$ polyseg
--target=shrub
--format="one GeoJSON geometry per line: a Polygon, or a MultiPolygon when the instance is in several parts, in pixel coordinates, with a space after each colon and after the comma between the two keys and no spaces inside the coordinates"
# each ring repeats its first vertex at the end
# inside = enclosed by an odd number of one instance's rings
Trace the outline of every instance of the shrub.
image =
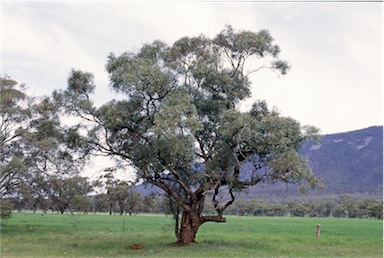
{"type": "Polygon", "coordinates": [[[12,213],[13,207],[12,203],[8,200],[4,200],[0,201],[0,215],[1,223],[2,223],[11,217],[12,213]]]}

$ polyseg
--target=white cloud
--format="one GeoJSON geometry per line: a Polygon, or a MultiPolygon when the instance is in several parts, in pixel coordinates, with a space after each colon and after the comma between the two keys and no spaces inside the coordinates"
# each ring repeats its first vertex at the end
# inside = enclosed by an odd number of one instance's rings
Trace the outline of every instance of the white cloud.
{"type": "Polygon", "coordinates": [[[282,50],[281,57],[288,60],[292,65],[292,70],[288,75],[279,79],[273,73],[263,72],[254,75],[253,98],[266,99],[270,106],[277,106],[284,115],[292,116],[305,124],[309,123],[319,127],[326,133],[351,130],[381,123],[381,35],[382,25],[380,3],[283,3],[187,2],[147,3],[130,2],[128,3],[3,3],[2,32],[3,47],[2,52],[2,72],[7,73],[18,81],[26,83],[36,95],[49,94],[53,89],[64,88],[69,71],[73,67],[94,73],[97,86],[96,97],[97,103],[101,104],[114,96],[107,86],[108,80],[104,67],[109,52],[121,53],[125,51],[135,51],[143,44],[158,39],[171,43],[181,37],[203,34],[213,36],[224,28],[225,24],[230,24],[236,29],[257,30],[265,28],[269,30],[282,50]]]}
{"type": "Polygon", "coordinates": [[[78,40],[67,32],[65,28],[54,22],[46,21],[37,13],[30,9],[26,8],[22,5],[17,4],[12,6],[12,11],[7,11],[8,9],[4,7],[3,14],[3,23],[2,27],[3,49],[2,53],[3,57],[2,72],[8,73],[8,70],[13,71],[10,75],[16,79],[20,78],[37,94],[49,94],[54,88],[65,87],[66,77],[72,67],[80,67],[97,72],[102,71],[103,67],[98,67],[99,62],[88,50],[86,45],[82,45],[78,40]]]}
{"type": "Polygon", "coordinates": [[[286,58],[292,65],[292,70],[287,76],[280,80],[259,75],[255,75],[254,96],[267,99],[270,104],[276,105],[282,110],[283,114],[289,115],[304,123],[310,123],[321,128],[324,133],[352,130],[382,123],[381,116],[381,73],[382,69],[381,56],[381,32],[382,28],[380,4],[365,5],[360,3],[356,4],[315,3],[297,4],[271,4],[266,14],[263,25],[271,24],[270,29],[277,42],[282,47],[282,57],[286,58]],[[264,82],[265,87],[259,85],[264,82]]]}

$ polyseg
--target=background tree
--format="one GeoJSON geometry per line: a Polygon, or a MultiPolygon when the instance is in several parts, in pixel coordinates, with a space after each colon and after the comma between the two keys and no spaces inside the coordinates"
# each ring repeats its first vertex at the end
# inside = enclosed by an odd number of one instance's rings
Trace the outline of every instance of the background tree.
{"type": "Polygon", "coordinates": [[[286,61],[279,59],[280,48],[273,43],[273,38],[266,29],[258,32],[244,31],[236,32],[229,25],[212,40],[203,35],[196,37],[183,37],[170,46],[159,40],[145,45],[136,53],[110,54],[106,65],[112,88],[124,96],[124,100],[114,100],[98,108],[94,107],[89,94],[94,92],[93,74],[75,70],[70,71],[67,90],[54,92],[55,100],[63,106],[68,114],[75,115],[87,121],[87,148],[91,147],[93,152],[111,156],[135,168],[137,172],[137,178],[163,189],[167,195],[180,208],[181,220],[177,219],[175,234],[180,245],[194,242],[199,227],[206,222],[225,222],[224,211],[235,201],[236,193],[260,182],[274,183],[278,181],[299,184],[302,191],[307,187],[315,187],[318,181],[297,151],[303,141],[316,135],[317,129],[310,127],[303,127],[294,119],[280,116],[277,112],[269,109],[264,101],[256,101],[250,110],[243,112],[238,109],[239,102],[251,96],[249,75],[261,69],[268,69],[284,75],[290,68],[286,61]],[[203,209],[209,192],[217,215],[203,215],[203,209]],[[250,164],[252,169],[244,171],[243,164],[250,164]],[[253,60],[254,67],[247,67],[247,60],[253,60]]]}
{"type": "Polygon", "coordinates": [[[115,178],[113,174],[116,168],[108,168],[104,171],[107,173],[99,177],[98,185],[103,187],[106,192],[106,196],[109,208],[109,214],[112,215],[116,205],[118,206],[119,214],[123,215],[125,211],[129,212],[129,207],[131,207],[131,212],[138,210],[136,208],[138,201],[136,195],[132,194],[132,182],[128,181],[124,181],[115,178]]]}
{"type": "Polygon", "coordinates": [[[93,213],[100,212],[108,212],[109,210],[108,200],[108,196],[104,193],[102,193],[92,196],[92,209],[93,213]]]}
{"type": "Polygon", "coordinates": [[[137,214],[144,204],[142,204],[143,200],[143,199],[140,193],[136,191],[130,190],[128,190],[128,193],[126,201],[126,205],[125,209],[126,211],[129,215],[136,214],[137,214]]]}
{"type": "Polygon", "coordinates": [[[60,120],[57,108],[49,97],[30,97],[25,92],[24,86],[6,76],[0,79],[0,199],[18,197],[19,202],[25,201],[33,203],[35,211],[39,205],[45,212],[51,207],[55,200],[54,190],[58,190],[54,186],[64,182],[69,182],[69,177],[77,175],[87,160],[86,148],[78,148],[82,145],[78,132],[79,126],[70,127],[63,124],[60,120]]]}
{"type": "Polygon", "coordinates": [[[87,196],[92,190],[91,185],[86,177],[74,176],[63,179],[53,177],[50,181],[49,193],[49,197],[52,201],[52,205],[55,209],[61,213],[63,213],[67,210],[71,210],[71,214],[75,210],[79,210],[85,212],[87,212],[90,203],[87,196]]]}
{"type": "Polygon", "coordinates": [[[2,226],[6,220],[7,221],[12,216],[13,204],[8,200],[0,200],[0,226],[2,226]]]}
{"type": "Polygon", "coordinates": [[[145,213],[152,213],[156,212],[155,207],[158,206],[159,206],[159,198],[160,196],[154,192],[150,192],[149,194],[144,196],[142,201],[143,205],[141,207],[141,211],[145,213]]]}
{"type": "Polygon", "coordinates": [[[76,125],[71,127],[62,123],[59,116],[58,109],[54,104],[49,97],[35,98],[31,106],[31,116],[28,129],[19,141],[23,151],[23,163],[27,168],[27,176],[22,184],[31,191],[37,198],[45,213],[49,207],[62,213],[67,209],[71,208],[69,205],[73,197],[77,194],[83,194],[88,186],[80,184],[87,183],[86,179],[78,176],[78,174],[85,163],[87,159],[86,150],[80,147],[82,144],[78,131],[79,127],[76,125]]]}
{"type": "Polygon", "coordinates": [[[128,183],[123,181],[117,180],[115,185],[114,188],[110,188],[108,189],[108,193],[110,193],[114,201],[117,202],[119,209],[119,214],[122,215],[123,215],[126,209],[127,205],[128,193],[129,185],[128,183]]]}
{"type": "Polygon", "coordinates": [[[25,133],[28,127],[28,123],[30,116],[30,112],[29,108],[30,104],[28,97],[24,91],[23,85],[18,85],[16,81],[7,76],[0,78],[0,199],[12,194],[15,190],[19,188],[25,177],[27,168],[23,162],[23,152],[22,147],[19,142],[25,133]]]}

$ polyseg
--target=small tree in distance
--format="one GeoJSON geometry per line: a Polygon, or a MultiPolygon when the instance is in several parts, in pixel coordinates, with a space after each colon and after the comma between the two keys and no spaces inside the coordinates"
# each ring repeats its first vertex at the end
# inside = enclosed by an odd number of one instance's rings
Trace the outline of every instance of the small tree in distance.
{"type": "Polygon", "coordinates": [[[256,101],[248,112],[240,112],[237,104],[251,96],[249,74],[262,69],[269,69],[284,75],[290,70],[288,63],[278,58],[280,50],[267,30],[257,32],[245,31],[236,32],[228,26],[212,40],[203,35],[196,37],[183,37],[170,46],[160,41],[145,45],[136,53],[128,52],[120,55],[110,54],[106,65],[112,88],[126,97],[122,101],[113,100],[96,109],[90,97],[95,87],[92,74],[76,70],[71,71],[68,81],[68,88],[64,91],[55,91],[53,95],[58,104],[65,108],[66,112],[84,119],[87,131],[85,148],[113,157],[136,169],[138,179],[161,188],[180,209],[181,219],[175,218],[175,233],[178,244],[183,245],[195,242],[198,227],[207,222],[225,222],[224,211],[235,201],[236,193],[261,182],[273,183],[279,181],[298,184],[303,192],[308,187],[315,187],[319,182],[307,165],[306,161],[297,152],[302,142],[309,138],[316,137],[317,129],[311,126],[303,127],[294,119],[280,116],[277,112],[269,110],[265,101],[256,101]],[[217,214],[203,215],[204,204],[208,195],[212,201],[217,214]],[[251,59],[262,61],[262,65],[248,71],[245,64],[251,59]],[[251,170],[242,169],[244,164],[250,164],[251,170]],[[227,198],[220,201],[217,196],[224,194],[227,198]]]}

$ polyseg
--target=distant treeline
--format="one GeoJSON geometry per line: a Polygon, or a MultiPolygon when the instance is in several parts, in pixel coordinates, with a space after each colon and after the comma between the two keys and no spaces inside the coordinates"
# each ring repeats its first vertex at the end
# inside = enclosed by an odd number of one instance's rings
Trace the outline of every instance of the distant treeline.
{"type": "Polygon", "coordinates": [[[281,216],[304,217],[326,217],[349,218],[368,218],[383,219],[383,202],[371,199],[367,199],[363,200],[359,199],[355,199],[347,195],[341,195],[338,200],[308,201],[309,202],[289,201],[282,203],[272,203],[264,201],[253,200],[249,201],[245,201],[241,200],[234,204],[228,211],[230,214],[242,216],[281,216]]]}
{"type": "MultiPolygon", "coordinates": [[[[383,202],[371,199],[357,199],[347,195],[341,195],[338,199],[334,200],[310,201],[297,201],[271,202],[259,200],[237,200],[225,213],[229,215],[248,216],[281,216],[304,217],[327,217],[350,218],[368,218],[383,219],[383,202]]],[[[88,213],[104,212],[112,214],[128,215],[133,215],[139,213],[171,213],[170,210],[171,205],[168,198],[154,194],[143,196],[137,192],[130,192],[124,199],[114,198],[106,194],[101,194],[93,196],[81,201],[75,200],[71,203],[68,203],[64,206],[56,200],[42,199],[34,199],[30,200],[18,199],[14,199],[2,200],[3,208],[10,207],[19,212],[26,210],[63,213],[66,212],[79,212],[88,213]]],[[[207,200],[204,211],[207,214],[214,213],[214,206],[207,200]]]]}

